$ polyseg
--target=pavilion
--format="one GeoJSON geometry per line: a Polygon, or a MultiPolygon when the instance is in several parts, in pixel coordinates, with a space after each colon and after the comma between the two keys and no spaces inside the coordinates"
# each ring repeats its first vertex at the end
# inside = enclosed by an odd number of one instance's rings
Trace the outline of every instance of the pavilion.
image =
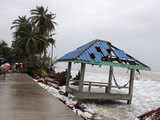
{"type": "Polygon", "coordinates": [[[131,104],[133,92],[133,85],[134,81],[135,71],[143,70],[150,71],[151,69],[150,67],[139,61],[135,59],[135,58],[121,50],[113,45],[108,41],[100,40],[94,40],[90,42],[66,54],[57,60],[57,62],[68,62],[68,71],[66,83],[66,91],[73,94],[76,97],[80,99],[95,99],[114,100],[127,100],[127,104],[131,104]],[[104,84],[105,83],[93,82],[85,82],[84,79],[86,64],[97,65],[106,65],[110,67],[109,72],[108,78],[108,82],[104,84]],[[111,89],[116,86],[112,86],[112,81],[114,78],[113,71],[113,67],[117,67],[126,68],[130,70],[130,77],[128,87],[125,86],[123,87],[128,89],[128,93],[127,94],[115,93],[111,93],[111,89]],[[78,90],[74,89],[70,87],[70,79],[71,67],[72,63],[81,63],[80,78],[78,86],[78,90]],[[98,86],[105,87],[105,93],[103,93],[91,92],[91,86],[98,86]],[[88,90],[87,92],[83,90],[83,88],[86,84],[88,86],[88,90]]]}

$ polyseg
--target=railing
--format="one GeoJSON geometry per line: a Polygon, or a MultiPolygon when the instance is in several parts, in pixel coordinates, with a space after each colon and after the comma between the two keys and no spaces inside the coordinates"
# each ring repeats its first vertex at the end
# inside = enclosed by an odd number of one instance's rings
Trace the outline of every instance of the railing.
{"type": "Polygon", "coordinates": [[[85,81],[84,81],[83,85],[88,85],[88,91],[91,92],[91,86],[96,86],[103,87],[107,87],[108,85],[108,83],[97,82],[85,81]]]}
{"type": "MultiPolygon", "coordinates": [[[[107,88],[108,87],[108,83],[99,82],[85,81],[84,80],[83,85],[87,85],[88,87],[88,91],[91,92],[91,87],[93,86],[106,87],[107,88]]],[[[129,88],[127,86],[125,87],[120,87],[120,89],[124,89],[129,88]]],[[[112,85],[111,88],[119,88],[119,87],[112,85]]],[[[70,80],[72,81],[81,82],[78,80],[70,80]]]]}

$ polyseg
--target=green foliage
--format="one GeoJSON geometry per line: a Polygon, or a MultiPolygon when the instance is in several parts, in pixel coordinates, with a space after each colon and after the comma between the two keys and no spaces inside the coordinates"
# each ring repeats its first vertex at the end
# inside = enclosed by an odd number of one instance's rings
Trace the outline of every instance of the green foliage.
{"type": "Polygon", "coordinates": [[[7,43],[3,40],[1,40],[0,43],[0,56],[4,57],[9,63],[11,63],[15,62],[15,54],[13,49],[9,47],[7,43]]]}
{"type": "Polygon", "coordinates": [[[40,68],[40,73],[41,75],[40,76],[44,78],[47,77],[47,72],[45,70],[41,69],[40,68]]]}
{"type": "Polygon", "coordinates": [[[55,34],[51,33],[54,32],[56,23],[54,20],[56,16],[56,15],[50,12],[48,12],[48,8],[44,8],[43,6],[39,6],[35,8],[37,9],[33,9],[30,11],[31,15],[30,17],[23,16],[19,16],[18,19],[17,19],[13,21],[11,29],[14,29],[14,34],[13,32],[14,38],[14,39],[12,42],[12,47],[15,53],[16,53],[16,57],[18,61],[24,62],[27,69],[25,70],[28,72],[32,71],[32,73],[36,72],[37,70],[42,68],[42,69],[46,70],[47,64],[45,63],[49,61],[46,60],[47,56],[47,48],[52,45],[53,47],[55,44],[55,39],[54,39],[51,37],[55,34]],[[37,59],[36,55],[41,56],[37,59]],[[35,64],[39,63],[38,64],[38,65],[35,64]]]}
{"type": "Polygon", "coordinates": [[[31,20],[34,24],[37,29],[35,30],[37,30],[39,34],[43,36],[43,40],[46,41],[42,44],[40,44],[40,45],[42,49],[41,49],[45,57],[46,57],[47,49],[48,48],[51,43],[52,45],[55,44],[55,40],[52,37],[52,35],[55,35],[51,32],[55,31],[55,25],[58,24],[54,21],[53,20],[55,19],[56,15],[52,13],[48,13],[48,8],[45,9],[45,8],[41,6],[37,6],[36,9],[32,9],[31,12],[31,20]]]}
{"type": "MultiPolygon", "coordinates": [[[[25,70],[25,72],[26,72],[32,76],[36,75],[35,74],[39,76],[43,77],[45,76],[41,73],[46,72],[47,73],[48,72],[49,64],[48,63],[50,62],[46,62],[50,59],[48,57],[45,59],[47,59],[45,63],[42,61],[44,60],[36,56],[35,55],[33,59],[35,60],[33,61],[29,61],[32,59],[28,58],[29,59],[25,60],[24,64],[25,68],[24,66],[25,70]]],[[[47,76],[46,74],[45,78],[47,76]]]]}

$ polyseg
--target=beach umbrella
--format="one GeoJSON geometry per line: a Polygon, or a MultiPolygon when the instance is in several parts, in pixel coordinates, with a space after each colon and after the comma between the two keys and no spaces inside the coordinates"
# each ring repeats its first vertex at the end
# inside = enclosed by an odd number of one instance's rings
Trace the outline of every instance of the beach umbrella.
{"type": "Polygon", "coordinates": [[[8,63],[4,63],[6,64],[1,65],[1,70],[5,70],[6,71],[10,69],[11,65],[8,63]]]}
{"type": "Polygon", "coordinates": [[[6,71],[10,69],[11,65],[8,63],[3,64],[5,65],[5,69],[6,71]]]}
{"type": "Polygon", "coordinates": [[[5,71],[5,67],[4,64],[0,66],[1,70],[4,71],[5,71]]]}

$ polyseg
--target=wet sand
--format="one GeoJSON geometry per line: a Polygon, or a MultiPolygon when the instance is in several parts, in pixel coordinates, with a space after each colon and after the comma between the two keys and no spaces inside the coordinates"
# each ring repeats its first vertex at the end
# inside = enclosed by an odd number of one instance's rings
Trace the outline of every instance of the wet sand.
{"type": "Polygon", "coordinates": [[[9,73],[11,74],[6,74],[6,78],[4,80],[3,75],[0,75],[0,120],[82,120],[82,118],[81,118],[75,114],[61,102],[51,95],[32,80],[32,78],[25,74],[13,73],[9,73]]]}

